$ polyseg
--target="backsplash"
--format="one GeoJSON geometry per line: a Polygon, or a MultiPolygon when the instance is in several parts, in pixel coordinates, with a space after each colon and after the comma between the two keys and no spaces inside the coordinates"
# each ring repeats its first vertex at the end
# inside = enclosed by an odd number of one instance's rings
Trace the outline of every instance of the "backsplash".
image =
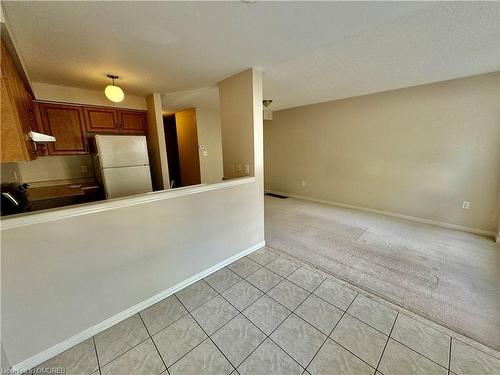
{"type": "Polygon", "coordinates": [[[19,169],[20,173],[18,180],[28,183],[75,179],[90,178],[94,177],[94,172],[91,155],[70,155],[68,156],[53,156],[41,157],[29,162],[22,162],[16,163],[19,169]],[[86,172],[84,170],[86,166],[86,172]]]}

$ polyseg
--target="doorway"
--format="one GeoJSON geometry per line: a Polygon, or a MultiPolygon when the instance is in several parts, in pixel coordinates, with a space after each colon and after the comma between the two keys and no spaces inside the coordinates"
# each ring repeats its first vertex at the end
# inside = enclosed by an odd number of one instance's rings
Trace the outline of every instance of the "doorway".
{"type": "Polygon", "coordinates": [[[170,183],[171,188],[200,184],[201,180],[198,139],[196,117],[196,110],[192,108],[167,115],[163,117],[165,139],[166,144],[170,183]]]}

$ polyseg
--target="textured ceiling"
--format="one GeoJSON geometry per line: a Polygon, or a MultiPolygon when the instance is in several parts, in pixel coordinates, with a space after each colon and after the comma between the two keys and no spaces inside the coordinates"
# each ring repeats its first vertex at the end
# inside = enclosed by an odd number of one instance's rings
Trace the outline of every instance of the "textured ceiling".
{"type": "Polygon", "coordinates": [[[33,81],[101,90],[107,83],[105,74],[115,73],[121,76],[119,83],[127,93],[145,95],[154,92],[164,93],[178,108],[191,100],[193,95],[211,105],[216,102],[213,92],[201,90],[191,94],[187,90],[213,86],[216,82],[251,66],[264,69],[264,95],[275,100],[272,107],[276,109],[353,96],[481,73],[500,69],[500,4],[483,2],[457,3],[395,2],[260,2],[249,4],[234,2],[17,2],[4,1],[5,16],[33,81]]]}

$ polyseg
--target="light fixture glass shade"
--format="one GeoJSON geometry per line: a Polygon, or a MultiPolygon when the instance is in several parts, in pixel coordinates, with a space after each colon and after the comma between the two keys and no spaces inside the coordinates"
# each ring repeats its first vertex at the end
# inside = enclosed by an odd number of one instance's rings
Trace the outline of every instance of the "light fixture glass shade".
{"type": "Polygon", "coordinates": [[[108,99],[114,102],[121,102],[124,98],[124,94],[123,90],[119,87],[114,85],[108,85],[105,89],[105,94],[108,99]]]}

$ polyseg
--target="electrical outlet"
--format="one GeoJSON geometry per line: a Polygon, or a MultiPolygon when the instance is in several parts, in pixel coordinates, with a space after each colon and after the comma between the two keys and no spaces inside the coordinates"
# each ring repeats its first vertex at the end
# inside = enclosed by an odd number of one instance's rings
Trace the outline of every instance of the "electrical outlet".
{"type": "Polygon", "coordinates": [[[204,150],[203,151],[202,153],[204,157],[207,157],[208,155],[208,151],[204,150]]]}
{"type": "Polygon", "coordinates": [[[306,186],[306,180],[301,180],[301,184],[302,186],[306,186]]]}
{"type": "Polygon", "coordinates": [[[88,167],[85,165],[81,165],[81,173],[83,174],[87,174],[88,172],[88,167]]]}
{"type": "Polygon", "coordinates": [[[463,201],[462,204],[461,208],[464,209],[469,209],[470,205],[470,202],[468,201],[463,201]]]}

